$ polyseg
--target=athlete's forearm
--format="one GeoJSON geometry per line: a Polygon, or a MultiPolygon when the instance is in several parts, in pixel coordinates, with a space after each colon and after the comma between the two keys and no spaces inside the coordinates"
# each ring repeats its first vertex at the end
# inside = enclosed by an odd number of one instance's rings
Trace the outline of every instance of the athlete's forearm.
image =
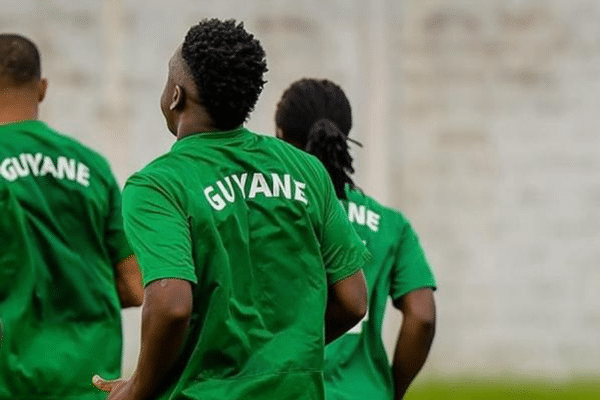
{"type": "Polygon", "coordinates": [[[185,337],[192,310],[192,299],[191,284],[187,281],[175,279],[166,279],[151,283],[145,290],[145,299],[142,314],[141,350],[137,368],[132,378],[132,386],[136,399],[147,399],[152,397],[160,387],[161,381],[175,363],[180,353],[185,337]]]}
{"type": "Polygon", "coordinates": [[[119,262],[115,268],[116,285],[122,308],[135,307],[141,306],[143,301],[143,289],[140,270],[136,257],[132,255],[119,262]]]}
{"type": "Polygon", "coordinates": [[[422,293],[414,293],[412,303],[410,299],[399,307],[403,312],[403,319],[398,338],[394,355],[392,369],[394,381],[395,400],[402,400],[408,388],[423,366],[429,353],[435,333],[435,307],[430,289],[424,289],[422,293]]]}

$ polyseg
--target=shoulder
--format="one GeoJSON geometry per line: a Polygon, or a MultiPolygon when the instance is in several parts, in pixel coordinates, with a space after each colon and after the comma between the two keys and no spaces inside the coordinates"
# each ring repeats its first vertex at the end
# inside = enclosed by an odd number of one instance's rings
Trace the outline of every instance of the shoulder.
{"type": "Polygon", "coordinates": [[[265,145],[271,147],[285,155],[306,163],[311,164],[316,164],[321,165],[321,162],[314,156],[305,151],[298,148],[276,137],[270,136],[265,135],[253,132],[256,136],[258,140],[262,141],[265,145]]]}
{"type": "Polygon", "coordinates": [[[52,135],[53,139],[58,147],[64,150],[65,154],[77,157],[79,161],[87,165],[90,170],[97,172],[101,177],[107,181],[115,181],[115,178],[109,162],[104,156],[95,150],[72,137],[56,130],[45,124],[44,125],[47,130],[49,135],[52,135]]]}
{"type": "Polygon", "coordinates": [[[52,135],[53,139],[57,146],[63,149],[68,153],[77,155],[81,160],[83,162],[87,163],[90,167],[95,168],[107,169],[110,170],[110,165],[106,158],[100,153],[71,136],[56,130],[44,124],[47,129],[49,135],[52,135]]]}
{"type": "Polygon", "coordinates": [[[167,153],[153,160],[140,170],[131,175],[126,182],[125,187],[133,185],[154,186],[159,187],[163,181],[168,181],[177,176],[175,169],[176,164],[173,159],[177,156],[173,153],[167,153]]]}
{"type": "Polygon", "coordinates": [[[326,182],[330,179],[327,171],[319,159],[311,154],[292,145],[276,137],[260,134],[253,132],[256,136],[258,141],[262,142],[263,146],[269,147],[285,164],[292,165],[306,176],[326,182]]]}

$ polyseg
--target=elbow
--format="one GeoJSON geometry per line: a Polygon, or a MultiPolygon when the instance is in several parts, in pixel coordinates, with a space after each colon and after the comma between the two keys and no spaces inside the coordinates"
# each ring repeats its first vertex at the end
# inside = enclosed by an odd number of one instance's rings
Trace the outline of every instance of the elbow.
{"type": "Polygon", "coordinates": [[[404,319],[408,322],[409,321],[414,326],[423,334],[432,337],[434,336],[436,327],[436,320],[434,312],[428,313],[424,313],[414,312],[412,313],[408,313],[404,315],[404,319]]]}
{"type": "Polygon", "coordinates": [[[185,304],[178,304],[172,305],[164,310],[163,317],[167,320],[174,324],[183,323],[187,323],[191,317],[192,311],[191,302],[189,305],[185,304]]]}
{"type": "Polygon", "coordinates": [[[157,318],[169,325],[173,326],[181,324],[187,324],[191,318],[192,310],[192,302],[181,301],[180,299],[163,300],[159,299],[147,299],[142,310],[142,318],[157,318]]]}

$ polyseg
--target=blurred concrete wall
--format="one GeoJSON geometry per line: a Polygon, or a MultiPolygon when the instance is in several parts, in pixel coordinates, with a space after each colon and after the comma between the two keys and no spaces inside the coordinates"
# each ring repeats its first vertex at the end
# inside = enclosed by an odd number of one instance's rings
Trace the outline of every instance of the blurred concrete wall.
{"type": "MultiPolygon", "coordinates": [[[[356,153],[358,184],[383,202],[401,209],[412,219],[438,276],[438,333],[425,375],[519,373],[571,376],[599,370],[600,364],[600,123],[600,4],[595,0],[546,1],[388,0],[205,0],[139,1],[131,0],[0,0],[0,30],[26,34],[38,43],[43,53],[43,69],[51,84],[42,116],[51,124],[101,151],[110,159],[121,182],[172,144],[157,104],[165,80],[167,60],[189,26],[205,17],[234,17],[244,21],[265,45],[269,64],[268,83],[248,127],[272,135],[274,107],[282,91],[292,81],[303,76],[327,77],[343,85],[352,102],[355,122],[352,135],[366,145],[356,153]]],[[[139,313],[127,312],[125,365],[128,369],[136,359],[139,313]]],[[[391,313],[386,322],[386,342],[391,345],[397,333],[398,313],[391,313]]]]}

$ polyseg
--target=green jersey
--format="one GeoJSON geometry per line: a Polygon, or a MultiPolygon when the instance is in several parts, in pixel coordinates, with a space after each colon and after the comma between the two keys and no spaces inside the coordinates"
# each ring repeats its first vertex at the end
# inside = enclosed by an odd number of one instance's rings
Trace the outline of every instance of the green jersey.
{"type": "Polygon", "coordinates": [[[347,190],[348,200],[343,202],[349,218],[358,234],[362,238],[373,257],[363,268],[366,279],[369,297],[369,310],[365,320],[343,336],[327,346],[324,373],[328,400],[390,400],[393,396],[393,384],[389,362],[382,341],[382,324],[388,295],[395,301],[413,290],[429,287],[435,288],[436,284],[434,277],[425,257],[417,236],[406,219],[400,212],[383,206],[371,198],[358,191],[347,190]]]}
{"type": "Polygon", "coordinates": [[[239,399],[324,399],[323,369],[324,355],[324,320],[328,286],[357,272],[369,256],[365,246],[352,228],[339,201],[327,172],[317,159],[275,138],[257,135],[242,127],[231,131],[195,134],[178,140],[167,154],[157,159],[129,179],[124,189],[123,209],[126,233],[138,258],[145,284],[164,278],[185,279],[193,284],[193,311],[186,341],[171,379],[166,379],[164,392],[160,399],[234,400],[239,399]]]}
{"type": "Polygon", "coordinates": [[[2,276],[12,276],[16,287],[3,287],[4,297],[0,297],[0,315],[4,336],[0,356],[0,399],[98,399],[106,397],[89,383],[95,373],[117,378],[120,374],[122,340],[120,306],[115,281],[115,265],[132,254],[122,228],[120,190],[106,161],[100,156],[74,140],[55,132],[41,121],[26,121],[0,126],[0,183],[8,187],[20,211],[15,214],[15,229],[22,226],[20,244],[3,251],[2,258],[23,257],[24,263],[16,272],[3,264],[2,276]]]}

